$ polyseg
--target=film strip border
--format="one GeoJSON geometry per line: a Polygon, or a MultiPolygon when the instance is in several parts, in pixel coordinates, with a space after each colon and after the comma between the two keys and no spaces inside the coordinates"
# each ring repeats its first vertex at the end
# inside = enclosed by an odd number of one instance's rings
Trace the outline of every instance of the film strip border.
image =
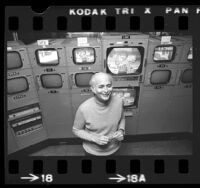
{"type": "Polygon", "coordinates": [[[32,31],[64,31],[71,32],[90,31],[94,32],[101,31],[115,31],[119,32],[126,31],[149,31],[181,31],[186,32],[190,30],[195,29],[198,22],[200,11],[200,7],[194,6],[185,7],[181,6],[173,7],[157,6],[147,6],[149,7],[141,6],[131,6],[128,8],[117,8],[112,6],[106,7],[76,7],[52,7],[46,10],[44,14],[39,14],[32,11],[31,7],[14,7],[10,6],[12,7],[7,7],[6,16],[6,29],[12,31],[20,31],[23,26],[27,26],[22,30],[27,32],[32,31]],[[194,16],[191,18],[190,16],[194,16]]]}
{"type": "MultiPolygon", "coordinates": [[[[5,163],[5,180],[7,184],[47,183],[64,184],[80,184],[84,183],[88,184],[92,183],[96,184],[107,183],[118,183],[116,178],[125,177],[126,179],[119,182],[128,184],[133,183],[199,183],[198,167],[199,161],[199,144],[199,127],[194,126],[194,156],[188,157],[181,156],[167,157],[163,156],[159,157],[125,157],[101,159],[97,157],[94,159],[78,157],[47,157],[43,159],[42,157],[14,158],[10,159],[6,158],[5,163]],[[38,181],[30,181],[30,179],[24,179],[22,182],[22,177],[27,178],[31,174],[39,177],[38,181]],[[143,181],[142,173],[144,174],[146,182],[143,181]],[[140,177],[142,177],[140,182],[140,177]]],[[[96,15],[86,16],[81,13],[82,9],[94,9],[97,7],[53,7],[45,12],[45,14],[37,14],[32,11],[30,7],[6,7],[5,26],[5,31],[16,31],[24,33],[27,32],[57,32],[61,31],[68,32],[80,32],[84,31],[99,32],[103,31],[124,32],[130,32],[134,31],[139,32],[160,31],[192,33],[194,39],[194,56],[197,62],[200,62],[200,57],[195,56],[199,51],[199,39],[200,27],[198,26],[199,20],[199,14],[197,14],[198,6],[187,6],[190,13],[184,14],[183,12],[175,13],[174,11],[182,10],[180,5],[178,10],[171,6],[171,12],[166,13],[166,7],[162,6],[153,7],[147,6],[151,8],[151,14],[144,14],[145,6],[135,6],[135,14],[116,14],[115,6],[106,7],[107,15],[96,15]],[[73,15],[69,15],[68,9],[80,9],[80,14],[73,15]]],[[[200,111],[197,105],[194,110],[194,125],[198,125],[199,119],[198,112],[200,111]]],[[[194,79],[198,81],[198,64],[194,64],[194,79]]],[[[199,96],[198,92],[194,92],[194,99],[199,96]]],[[[105,8],[105,6],[96,8],[98,11],[105,8]]]]}
{"type": "Polygon", "coordinates": [[[93,157],[92,158],[86,157],[50,157],[43,159],[39,157],[24,159],[22,158],[18,160],[14,159],[8,161],[7,173],[9,173],[7,180],[7,184],[25,184],[29,183],[34,184],[72,184],[93,184],[116,183],[123,183],[127,184],[134,183],[198,183],[199,181],[198,175],[195,170],[197,169],[197,164],[189,157],[155,157],[151,158],[142,156],[144,157],[128,157],[113,158],[109,157],[105,158],[93,157]],[[30,179],[35,176],[39,178],[32,181],[30,179]],[[31,177],[29,179],[23,177],[31,177]]]}

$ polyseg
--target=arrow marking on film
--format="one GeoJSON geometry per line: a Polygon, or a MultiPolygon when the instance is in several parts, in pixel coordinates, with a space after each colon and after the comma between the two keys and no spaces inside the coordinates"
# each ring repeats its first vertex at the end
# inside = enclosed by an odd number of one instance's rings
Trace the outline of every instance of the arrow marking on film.
{"type": "Polygon", "coordinates": [[[117,184],[118,183],[125,180],[126,178],[123,176],[119,174],[115,174],[119,177],[111,177],[108,179],[113,180],[117,180],[117,184]]]}
{"type": "Polygon", "coordinates": [[[30,182],[34,181],[38,179],[39,179],[39,177],[35,175],[31,174],[30,175],[29,173],[30,177],[21,177],[21,179],[29,179],[30,182]]]}

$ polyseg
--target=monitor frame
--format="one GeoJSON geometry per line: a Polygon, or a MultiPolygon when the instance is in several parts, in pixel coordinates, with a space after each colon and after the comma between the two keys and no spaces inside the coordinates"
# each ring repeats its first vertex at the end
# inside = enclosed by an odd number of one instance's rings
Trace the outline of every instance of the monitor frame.
{"type": "MultiPolygon", "coordinates": [[[[16,68],[8,68],[8,63],[6,65],[8,71],[15,70],[19,69],[23,67],[23,63],[21,55],[18,51],[7,51],[7,55],[9,53],[17,53],[18,54],[21,61],[21,66],[16,68]]],[[[8,58],[7,61],[8,62],[8,58]]]]}
{"type": "Polygon", "coordinates": [[[190,70],[192,71],[192,68],[187,68],[185,69],[181,72],[180,81],[181,84],[192,84],[193,82],[193,76],[192,78],[192,82],[184,82],[182,81],[184,72],[190,70]]]}
{"type": "Polygon", "coordinates": [[[52,73],[54,74],[41,74],[40,77],[41,86],[45,89],[59,89],[63,88],[63,83],[62,76],[61,75],[57,73],[52,73]],[[42,81],[42,77],[46,75],[59,75],[61,79],[61,85],[62,83],[61,87],[52,87],[54,88],[45,87],[43,82],[42,81]]]}
{"type": "Polygon", "coordinates": [[[142,46],[109,46],[108,48],[107,46],[106,53],[106,58],[105,65],[104,65],[106,68],[106,72],[112,75],[113,76],[140,76],[138,75],[142,74],[144,56],[145,52],[145,48],[142,46]],[[114,49],[115,48],[137,48],[140,53],[141,57],[141,61],[140,65],[137,70],[136,73],[124,74],[113,74],[109,69],[107,63],[108,56],[110,53],[112,49],[114,49]],[[139,69],[139,73],[138,71],[139,69]]]}
{"type": "MultiPolygon", "coordinates": [[[[28,79],[24,76],[18,76],[20,77],[16,77],[7,79],[7,81],[10,80],[12,80],[20,78],[24,78],[25,79],[27,84],[27,88],[25,90],[13,93],[9,93],[7,90],[7,95],[11,95],[9,96],[14,95],[21,93],[27,92],[29,89],[29,84],[28,79]]],[[[7,84],[8,84],[8,83],[7,82],[7,84]]]]}
{"type": "Polygon", "coordinates": [[[54,48],[39,48],[41,49],[36,49],[35,51],[35,55],[37,64],[43,67],[46,66],[58,66],[60,62],[59,54],[57,50],[54,48]],[[42,64],[39,59],[39,53],[37,52],[42,51],[52,51],[50,50],[55,51],[57,52],[58,62],[59,63],[54,64],[50,63],[42,64]]]}
{"type": "Polygon", "coordinates": [[[82,66],[86,65],[90,65],[95,64],[96,60],[96,52],[94,47],[89,47],[91,46],[87,47],[83,47],[85,46],[81,47],[76,47],[72,49],[72,55],[73,63],[76,65],[84,65],[82,66]],[[89,48],[93,49],[94,53],[94,62],[90,63],[77,63],[75,60],[75,50],[78,49],[84,49],[85,48],[89,48]]]}
{"type": "Polygon", "coordinates": [[[153,70],[150,75],[150,81],[149,79],[150,84],[154,86],[157,85],[167,85],[171,82],[170,81],[172,75],[172,71],[168,69],[166,70],[153,70]],[[151,82],[151,78],[153,73],[157,71],[169,71],[170,73],[168,82],[164,83],[153,83],[151,82]]]}
{"type": "Polygon", "coordinates": [[[81,88],[79,89],[84,88],[90,88],[90,84],[89,86],[81,86],[83,87],[79,86],[78,85],[76,79],[76,75],[78,74],[82,74],[93,73],[92,75],[96,74],[95,73],[96,72],[77,72],[73,74],[73,81],[75,85],[76,88],[81,88]]]}
{"type": "Polygon", "coordinates": [[[174,45],[159,45],[155,46],[155,47],[153,51],[152,57],[154,62],[159,63],[173,62],[174,58],[175,60],[176,52],[176,46],[174,45]],[[157,48],[159,47],[173,47],[173,51],[172,58],[169,60],[155,60],[154,57],[156,49],[157,48]]]}

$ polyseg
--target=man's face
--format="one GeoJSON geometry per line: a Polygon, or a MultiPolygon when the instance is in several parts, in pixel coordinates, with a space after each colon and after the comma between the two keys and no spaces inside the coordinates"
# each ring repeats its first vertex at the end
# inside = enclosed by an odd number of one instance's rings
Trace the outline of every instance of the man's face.
{"type": "Polygon", "coordinates": [[[96,97],[99,101],[105,103],[103,102],[107,102],[110,98],[112,93],[112,84],[108,77],[105,75],[101,75],[96,78],[95,83],[92,88],[92,90],[96,97]]]}

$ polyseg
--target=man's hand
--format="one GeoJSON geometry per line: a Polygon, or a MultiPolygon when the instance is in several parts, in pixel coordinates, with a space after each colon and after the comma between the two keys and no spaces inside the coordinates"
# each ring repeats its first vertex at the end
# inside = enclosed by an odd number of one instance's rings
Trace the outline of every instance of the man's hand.
{"type": "Polygon", "coordinates": [[[106,136],[101,136],[93,135],[92,139],[93,141],[94,142],[99,145],[105,145],[109,142],[109,138],[106,136]]]}
{"type": "Polygon", "coordinates": [[[112,138],[118,140],[118,141],[122,141],[124,138],[124,134],[123,130],[119,130],[114,133],[112,138]]]}

